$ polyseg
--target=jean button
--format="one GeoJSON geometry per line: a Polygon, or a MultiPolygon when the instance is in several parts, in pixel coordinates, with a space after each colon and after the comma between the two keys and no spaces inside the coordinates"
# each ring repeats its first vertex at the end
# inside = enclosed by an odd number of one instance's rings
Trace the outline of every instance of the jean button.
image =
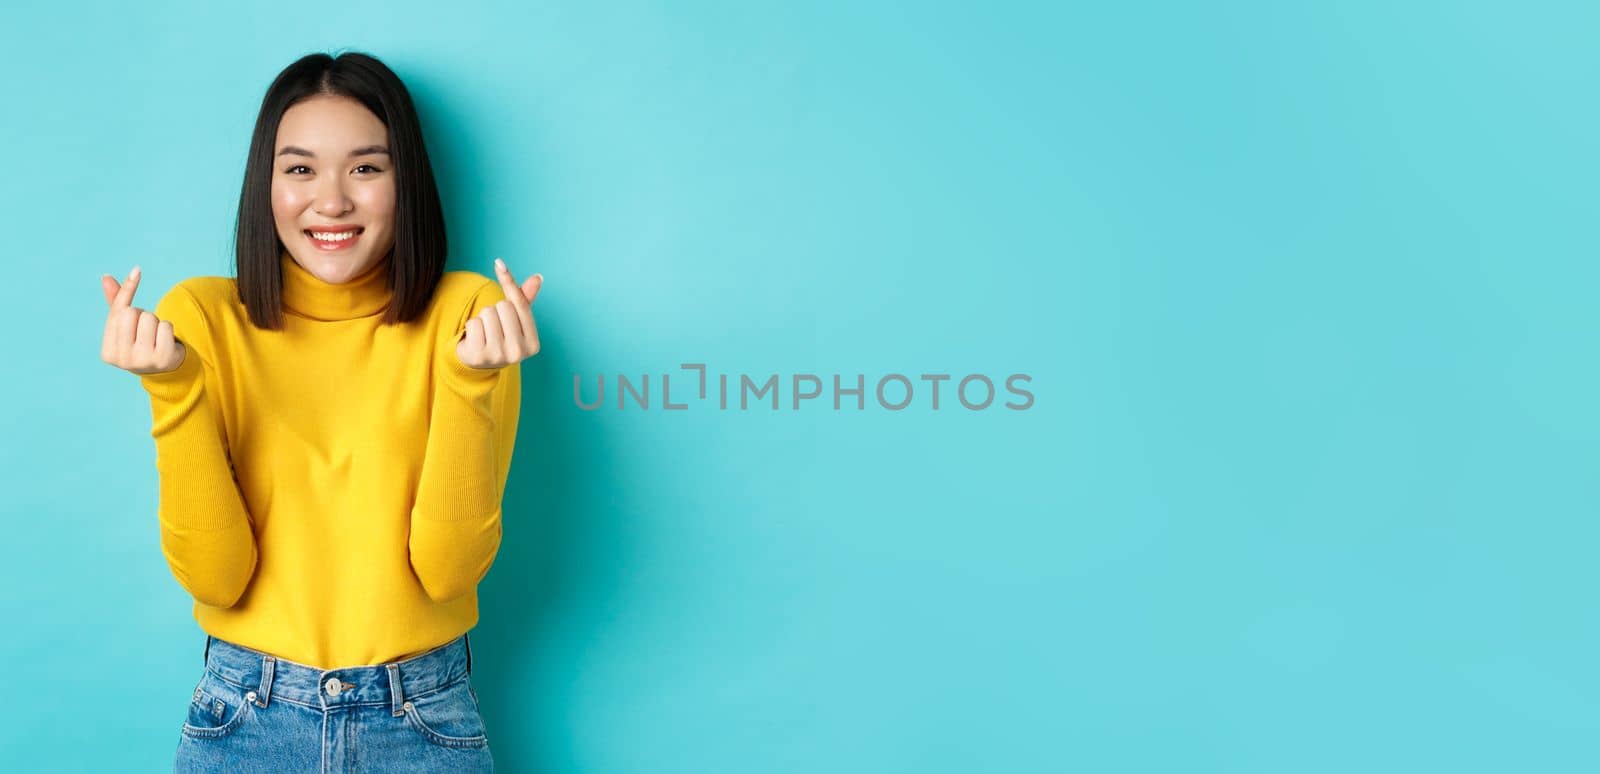
{"type": "Polygon", "coordinates": [[[341,682],[336,678],[329,677],[324,686],[327,693],[331,696],[338,696],[341,691],[341,682]]]}

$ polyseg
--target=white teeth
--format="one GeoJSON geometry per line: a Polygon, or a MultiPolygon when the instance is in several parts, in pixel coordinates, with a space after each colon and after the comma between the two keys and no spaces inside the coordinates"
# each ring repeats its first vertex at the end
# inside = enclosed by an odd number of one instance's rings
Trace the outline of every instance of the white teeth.
{"type": "Polygon", "coordinates": [[[329,233],[325,232],[310,232],[313,237],[321,241],[342,241],[354,237],[357,232],[352,231],[350,232],[329,233]]]}

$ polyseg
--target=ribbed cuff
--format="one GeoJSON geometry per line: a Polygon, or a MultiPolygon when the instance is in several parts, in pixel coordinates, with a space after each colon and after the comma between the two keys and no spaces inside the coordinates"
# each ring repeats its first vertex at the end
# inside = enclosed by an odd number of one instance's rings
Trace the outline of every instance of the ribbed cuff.
{"type": "Polygon", "coordinates": [[[469,388],[475,392],[485,391],[496,383],[504,369],[500,367],[483,369],[466,366],[454,352],[449,352],[444,357],[445,361],[444,368],[449,378],[453,379],[456,383],[469,388]]]}
{"type": "Polygon", "coordinates": [[[184,359],[177,369],[163,372],[138,374],[141,384],[145,390],[153,396],[169,400],[175,400],[184,396],[195,381],[203,377],[203,370],[199,356],[194,353],[191,348],[186,346],[184,359]]]}

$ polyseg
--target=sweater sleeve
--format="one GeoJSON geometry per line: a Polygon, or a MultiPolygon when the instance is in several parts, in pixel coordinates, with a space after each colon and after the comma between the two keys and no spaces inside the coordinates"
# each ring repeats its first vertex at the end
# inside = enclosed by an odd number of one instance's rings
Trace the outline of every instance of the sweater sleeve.
{"type": "Polygon", "coordinates": [[[506,297],[498,282],[489,280],[476,291],[455,322],[452,336],[441,342],[434,360],[435,380],[427,443],[411,519],[409,550],[412,568],[429,598],[439,603],[454,600],[471,592],[486,575],[498,551],[502,534],[502,501],[515,440],[520,404],[520,363],[496,369],[477,369],[462,365],[454,349],[470,319],[506,297]]]}
{"type": "Polygon", "coordinates": [[[176,339],[185,345],[185,358],[176,370],[138,376],[151,401],[159,483],[158,515],[162,551],[176,579],[198,603],[216,607],[231,607],[239,601],[254,573],[258,555],[252,524],[234,475],[221,414],[216,402],[215,359],[211,331],[198,301],[180,282],[160,300],[154,312],[158,318],[172,323],[176,339]]]}

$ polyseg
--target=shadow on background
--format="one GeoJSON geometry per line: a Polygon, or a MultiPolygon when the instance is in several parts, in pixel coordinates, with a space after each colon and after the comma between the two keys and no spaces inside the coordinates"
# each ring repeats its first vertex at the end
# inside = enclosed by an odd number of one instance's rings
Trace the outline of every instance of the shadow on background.
{"type": "Polygon", "coordinates": [[[532,772],[566,768],[566,750],[549,749],[546,740],[565,738],[566,718],[540,716],[548,704],[532,697],[565,695],[563,690],[544,690],[549,673],[540,670],[553,623],[563,608],[580,592],[580,582],[593,582],[592,573],[583,571],[573,559],[590,553],[583,546],[615,532],[597,519],[611,512],[593,498],[601,489],[592,486],[596,470],[608,470],[605,447],[592,433],[578,434],[579,411],[559,387],[573,370],[550,348],[523,362],[523,392],[517,443],[503,506],[503,539],[496,560],[479,588],[480,621],[471,633],[474,644],[474,678],[497,767],[507,771],[532,772]]]}

